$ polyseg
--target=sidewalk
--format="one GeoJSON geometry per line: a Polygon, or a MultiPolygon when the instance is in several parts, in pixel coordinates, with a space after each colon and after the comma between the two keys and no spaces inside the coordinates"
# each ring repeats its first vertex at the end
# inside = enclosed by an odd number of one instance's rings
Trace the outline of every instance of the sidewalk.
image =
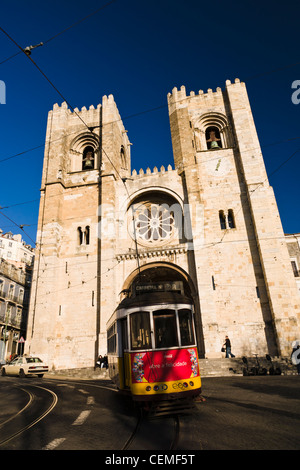
{"type": "Polygon", "coordinates": [[[95,380],[99,379],[104,380],[110,380],[109,375],[107,369],[93,368],[81,368],[79,369],[72,369],[58,370],[50,371],[43,376],[46,378],[50,378],[75,380],[95,380]]]}

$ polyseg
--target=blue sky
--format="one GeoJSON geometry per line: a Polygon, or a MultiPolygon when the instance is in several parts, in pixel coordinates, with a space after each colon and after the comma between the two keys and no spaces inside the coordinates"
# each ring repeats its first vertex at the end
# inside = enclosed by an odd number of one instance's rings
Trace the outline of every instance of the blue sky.
{"type": "MultiPolygon", "coordinates": [[[[186,85],[187,92],[219,87],[224,88],[226,79],[240,78],[246,84],[270,182],[274,189],[285,233],[300,233],[299,188],[300,156],[300,106],[292,103],[292,82],[300,80],[299,27],[299,3],[295,1],[217,1],[211,3],[192,0],[162,0],[158,1],[116,0],[98,12],[55,38],[54,36],[107,3],[109,0],[50,0],[17,0],[2,3],[0,25],[22,47],[45,42],[44,46],[34,50],[31,56],[73,107],[96,105],[101,102],[103,95],[113,94],[132,144],[132,169],[173,164],[166,95],[176,86],[186,85]]],[[[13,223],[24,224],[25,240],[31,244],[36,235],[47,114],[56,102],[60,104],[63,100],[27,58],[23,53],[3,62],[18,51],[17,47],[0,30],[0,79],[6,84],[6,104],[0,104],[0,207],[8,207],[2,211],[10,220],[0,214],[0,226],[4,231],[21,232],[13,223]],[[39,147],[14,158],[8,158],[35,147],[39,147]]]]}

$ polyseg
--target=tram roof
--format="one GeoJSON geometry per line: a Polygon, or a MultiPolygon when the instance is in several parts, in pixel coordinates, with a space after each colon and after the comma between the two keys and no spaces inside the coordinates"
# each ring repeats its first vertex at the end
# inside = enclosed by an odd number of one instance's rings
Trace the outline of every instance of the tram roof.
{"type": "Polygon", "coordinates": [[[123,309],[132,308],[140,306],[142,307],[149,305],[149,306],[153,305],[162,304],[194,304],[191,298],[175,292],[162,292],[156,293],[147,293],[138,295],[134,297],[123,299],[125,300],[121,301],[116,310],[123,309]]]}
{"type": "Polygon", "coordinates": [[[134,297],[126,298],[121,301],[112,315],[107,322],[107,329],[114,322],[119,313],[123,316],[123,314],[119,311],[132,309],[140,307],[149,307],[157,305],[174,305],[178,304],[193,305],[193,300],[188,297],[178,293],[168,291],[170,292],[149,293],[141,294],[134,297]]]}

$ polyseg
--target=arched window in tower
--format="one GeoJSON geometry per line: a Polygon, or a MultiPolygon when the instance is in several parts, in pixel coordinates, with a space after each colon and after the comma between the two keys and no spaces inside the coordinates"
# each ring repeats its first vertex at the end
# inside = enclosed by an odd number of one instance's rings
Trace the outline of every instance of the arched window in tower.
{"type": "Polygon", "coordinates": [[[77,230],[77,242],[78,246],[87,245],[91,244],[90,243],[90,226],[86,226],[83,230],[82,227],[78,227],[77,230]]]}
{"type": "Polygon", "coordinates": [[[83,244],[83,234],[82,229],[83,228],[79,227],[77,229],[77,243],[79,246],[83,244]]]}
{"type": "Polygon", "coordinates": [[[91,227],[87,226],[85,228],[85,244],[88,245],[90,244],[90,228],[91,227]]]}
{"type": "Polygon", "coordinates": [[[228,224],[229,228],[235,228],[235,223],[233,211],[234,210],[230,209],[228,211],[228,218],[227,216],[228,224]]]}
{"type": "Polygon", "coordinates": [[[226,218],[224,212],[225,211],[219,211],[219,215],[220,225],[222,230],[226,230],[226,218]]]}
{"type": "Polygon", "coordinates": [[[82,170],[90,170],[94,169],[94,162],[95,158],[94,151],[93,147],[89,146],[86,146],[83,152],[82,166],[82,170]]]}
{"type": "Polygon", "coordinates": [[[218,128],[214,126],[211,126],[206,129],[205,133],[207,146],[207,149],[213,150],[217,150],[221,148],[222,148],[220,133],[218,128]]]}
{"type": "Polygon", "coordinates": [[[125,150],[123,145],[122,144],[120,151],[121,167],[123,169],[127,169],[126,160],[125,150]]]}

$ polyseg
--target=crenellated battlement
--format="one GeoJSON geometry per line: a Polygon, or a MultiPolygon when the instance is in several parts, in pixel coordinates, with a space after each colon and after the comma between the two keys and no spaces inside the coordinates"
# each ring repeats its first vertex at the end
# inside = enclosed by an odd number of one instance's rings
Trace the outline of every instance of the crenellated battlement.
{"type": "Polygon", "coordinates": [[[175,171],[169,163],[167,169],[163,166],[160,167],[160,171],[156,166],[153,168],[153,171],[148,167],[145,172],[142,168],[141,168],[137,174],[137,171],[134,169],[132,172],[131,176],[134,178],[149,176],[151,176],[161,174],[169,173],[173,171],[175,171]]]}
{"type": "MultiPolygon", "coordinates": [[[[184,104],[183,102],[192,98],[196,97],[202,99],[206,99],[211,96],[222,95],[222,88],[218,86],[214,92],[210,87],[205,94],[203,90],[199,90],[197,95],[194,91],[190,91],[190,95],[187,95],[185,86],[181,86],[179,90],[177,87],[173,87],[172,93],[168,93],[167,97],[169,105],[173,105],[178,104],[176,105],[184,104]]],[[[231,82],[231,80],[226,80],[226,88],[233,85],[246,85],[237,78],[236,78],[234,83],[231,82]]]]}
{"type": "Polygon", "coordinates": [[[93,118],[94,114],[99,115],[99,111],[101,107],[104,109],[108,109],[114,113],[116,121],[121,121],[121,117],[113,96],[112,94],[106,96],[105,94],[102,98],[102,104],[96,105],[98,106],[90,105],[88,109],[85,105],[80,109],[77,107],[72,109],[73,111],[69,108],[67,102],[63,102],[60,106],[57,102],[53,105],[53,109],[49,112],[57,113],[61,113],[62,111],[68,114],[73,115],[78,115],[84,119],[84,117],[89,118],[93,118]]]}
{"type": "Polygon", "coordinates": [[[99,109],[100,107],[101,109],[101,104],[98,104],[98,105],[95,109],[94,105],[89,106],[88,110],[84,105],[81,109],[77,108],[74,108],[74,112],[70,109],[69,108],[67,103],[65,102],[64,102],[60,105],[57,103],[56,102],[53,106],[53,112],[56,112],[62,109],[65,110],[67,110],[70,114],[79,113],[89,113],[90,111],[94,111],[99,109]]]}

